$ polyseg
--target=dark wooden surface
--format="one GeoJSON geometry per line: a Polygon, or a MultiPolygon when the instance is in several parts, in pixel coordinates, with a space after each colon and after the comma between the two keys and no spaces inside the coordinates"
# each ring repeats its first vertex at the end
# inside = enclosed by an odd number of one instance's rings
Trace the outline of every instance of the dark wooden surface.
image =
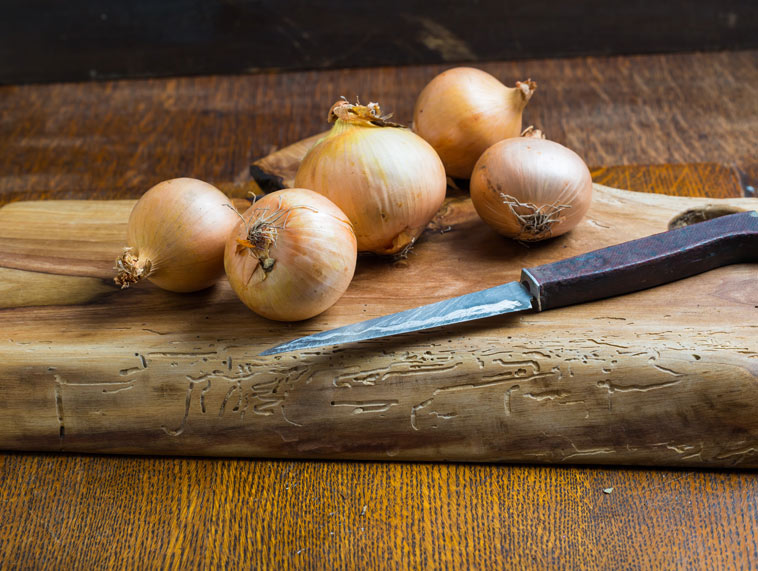
{"type": "Polygon", "coordinates": [[[631,0],[617,5],[603,0],[526,2],[515,0],[481,0],[475,3],[446,0],[365,2],[282,0],[157,0],[105,1],[5,0],[0,25],[0,83],[77,80],[218,73],[243,73],[265,69],[303,69],[497,60],[536,57],[654,53],[678,51],[758,48],[758,7],[753,0],[667,0],[631,0]]]}
{"type": "MultiPolygon", "coordinates": [[[[136,197],[154,183],[180,174],[215,181],[246,181],[251,160],[327,128],[326,111],[341,95],[377,101],[400,122],[410,123],[415,95],[444,66],[427,66],[173,79],[14,86],[0,87],[0,201],[28,198],[136,197]]],[[[743,184],[755,186],[758,175],[755,119],[758,109],[758,51],[706,54],[524,61],[480,66],[510,85],[531,75],[540,85],[525,112],[524,122],[543,128],[548,137],[577,150],[591,167],[708,163],[719,173],[734,168],[743,171],[743,184]]],[[[678,170],[654,175],[674,193],[682,184],[678,170]]],[[[617,186],[644,190],[636,179],[641,171],[632,169],[617,186]]]]}
{"type": "MultiPolygon", "coordinates": [[[[758,483],[753,472],[741,472],[442,464],[267,461],[87,456],[7,453],[0,457],[0,568],[142,567],[329,568],[497,568],[750,569],[758,565],[758,483]]],[[[402,121],[409,119],[415,93],[440,67],[416,67],[249,76],[0,87],[0,202],[29,198],[134,197],[161,179],[182,175],[223,182],[231,192],[244,193],[251,159],[324,128],[325,111],[338,94],[355,95],[380,101],[402,121]]],[[[483,66],[509,83],[530,75],[541,83],[526,118],[585,156],[597,181],[614,186],[687,195],[737,196],[757,180],[758,52],[724,54],[532,61],[483,66]]]]}

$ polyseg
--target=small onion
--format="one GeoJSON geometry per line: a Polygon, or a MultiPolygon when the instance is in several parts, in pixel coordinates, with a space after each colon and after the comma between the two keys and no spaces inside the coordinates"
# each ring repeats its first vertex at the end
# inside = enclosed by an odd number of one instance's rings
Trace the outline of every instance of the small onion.
{"type": "Polygon", "coordinates": [[[129,216],[127,246],[116,262],[117,275],[113,280],[123,289],[146,278],[162,289],[178,292],[189,292],[204,289],[213,285],[223,273],[223,256],[226,239],[239,220],[227,196],[217,188],[205,182],[190,178],[178,178],[162,182],[149,189],[137,202],[129,216]]]}
{"type": "Polygon", "coordinates": [[[522,113],[536,88],[536,83],[530,80],[518,82],[514,88],[507,87],[490,74],[476,68],[458,67],[446,71],[433,78],[420,93],[415,104],[413,119],[413,130],[432,145],[442,159],[448,176],[455,178],[468,179],[477,160],[488,147],[503,139],[518,136],[522,126],[522,113]]]}
{"type": "Polygon", "coordinates": [[[335,125],[305,156],[297,172],[294,186],[308,188],[326,196],[344,211],[353,225],[359,250],[383,254],[395,254],[411,246],[441,206],[446,192],[446,179],[443,165],[433,148],[410,130],[389,122],[382,116],[378,105],[374,103],[364,106],[340,101],[331,108],[329,118],[335,125]]]}
{"type": "Polygon", "coordinates": [[[553,141],[529,137],[522,137],[503,140],[486,150],[476,164],[470,182],[471,199],[479,216],[490,226],[502,235],[524,241],[536,241],[560,235],[574,228],[584,216],[589,208],[593,191],[591,175],[584,161],[573,151],[553,141]]]}
{"type": "Polygon", "coordinates": [[[266,318],[283,321],[303,320],[317,315],[332,306],[346,290],[354,274],[357,256],[356,240],[349,220],[339,208],[326,198],[310,190],[302,189],[284,189],[270,194],[259,200],[242,214],[237,226],[227,239],[224,257],[224,265],[229,282],[237,295],[251,310],[266,318]]]}

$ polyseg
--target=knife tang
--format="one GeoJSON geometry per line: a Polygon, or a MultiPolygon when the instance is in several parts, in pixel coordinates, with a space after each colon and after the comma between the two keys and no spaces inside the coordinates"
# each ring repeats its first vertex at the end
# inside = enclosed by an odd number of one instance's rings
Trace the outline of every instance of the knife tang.
{"type": "Polygon", "coordinates": [[[534,307],[539,311],[620,295],[668,283],[726,265],[758,260],[758,211],[749,211],[725,216],[598,250],[560,261],[522,270],[521,280],[534,299],[534,307]]]}

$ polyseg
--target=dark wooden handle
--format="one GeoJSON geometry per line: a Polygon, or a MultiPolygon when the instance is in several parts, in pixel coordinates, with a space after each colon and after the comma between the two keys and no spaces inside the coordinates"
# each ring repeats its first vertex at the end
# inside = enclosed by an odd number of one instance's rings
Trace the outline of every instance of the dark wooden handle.
{"type": "Polygon", "coordinates": [[[535,299],[535,308],[540,311],[624,294],[664,284],[730,264],[758,260],[758,212],[750,211],[726,216],[609,247],[557,262],[522,270],[522,281],[535,299]]]}

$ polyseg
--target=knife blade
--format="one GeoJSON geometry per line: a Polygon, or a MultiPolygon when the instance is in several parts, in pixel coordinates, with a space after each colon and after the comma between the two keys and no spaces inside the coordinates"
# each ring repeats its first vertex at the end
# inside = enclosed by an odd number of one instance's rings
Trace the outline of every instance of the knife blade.
{"type": "Polygon", "coordinates": [[[514,312],[530,310],[541,311],[621,295],[671,282],[729,264],[758,261],[758,211],[747,211],[718,218],[612,246],[541,266],[522,269],[520,281],[512,282],[423,306],[322,332],[283,343],[263,351],[261,356],[361,341],[444,326],[514,312]]]}

